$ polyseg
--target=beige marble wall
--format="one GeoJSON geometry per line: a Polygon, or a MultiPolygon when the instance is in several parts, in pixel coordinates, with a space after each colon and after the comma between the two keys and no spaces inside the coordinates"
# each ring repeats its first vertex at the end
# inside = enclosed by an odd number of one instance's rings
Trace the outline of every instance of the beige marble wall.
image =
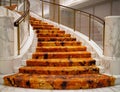
{"type": "Polygon", "coordinates": [[[12,60],[10,60],[14,55],[14,26],[13,25],[14,21],[13,23],[14,18],[12,17],[0,17],[0,73],[4,74],[5,73],[9,73],[7,72],[12,73],[12,62],[9,62],[12,60]]]}
{"type": "Polygon", "coordinates": [[[14,48],[13,50],[14,46],[14,35],[13,37],[14,33],[14,25],[13,27],[14,21],[13,23],[14,18],[12,17],[0,17],[0,45],[1,43],[0,48],[0,57],[5,57],[14,56],[14,48]]]}
{"type": "Polygon", "coordinates": [[[120,47],[120,16],[109,16],[105,18],[105,25],[106,23],[105,30],[105,48],[104,55],[107,57],[109,57],[109,60],[108,61],[110,69],[109,69],[112,74],[119,75],[120,73],[120,49],[119,51],[120,47]]]}

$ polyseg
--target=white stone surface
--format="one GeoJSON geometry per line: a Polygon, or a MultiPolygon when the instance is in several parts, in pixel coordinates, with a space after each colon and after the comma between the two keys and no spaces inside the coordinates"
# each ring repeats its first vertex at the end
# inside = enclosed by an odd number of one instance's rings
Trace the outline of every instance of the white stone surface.
{"type": "MultiPolygon", "coordinates": [[[[106,23],[105,30],[105,45],[104,54],[106,57],[110,57],[109,62],[108,60],[109,65],[109,69],[111,74],[116,75],[120,75],[120,49],[119,51],[120,47],[120,16],[109,16],[105,18],[105,25],[106,23]]],[[[105,58],[104,62],[106,60],[105,58]]]]}
{"type": "Polygon", "coordinates": [[[14,29],[13,22],[14,18],[10,17],[0,17],[0,73],[5,74],[14,72],[13,71],[11,59],[14,55],[14,35],[13,37],[14,33],[14,29]]]}
{"type": "Polygon", "coordinates": [[[109,16],[105,18],[105,24],[106,22],[105,31],[105,53],[104,51],[105,56],[114,57],[119,57],[120,53],[120,50],[118,50],[120,46],[120,41],[119,43],[120,37],[120,16],[109,16]]]}
{"type": "Polygon", "coordinates": [[[0,45],[1,43],[0,48],[0,57],[3,57],[1,58],[6,57],[14,56],[14,48],[13,50],[14,46],[14,35],[13,37],[14,33],[14,25],[13,27],[14,21],[13,23],[14,18],[10,17],[0,17],[0,45]]]}
{"type": "Polygon", "coordinates": [[[0,92],[120,92],[120,85],[115,86],[111,87],[99,88],[93,89],[89,89],[81,90],[83,89],[79,90],[45,90],[37,89],[33,89],[23,88],[11,87],[0,85],[0,92]]]}

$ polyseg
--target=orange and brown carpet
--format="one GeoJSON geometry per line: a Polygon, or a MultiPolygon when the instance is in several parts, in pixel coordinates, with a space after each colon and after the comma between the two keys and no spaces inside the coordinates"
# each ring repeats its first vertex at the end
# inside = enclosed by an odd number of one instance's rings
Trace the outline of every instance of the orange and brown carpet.
{"type": "Polygon", "coordinates": [[[84,45],[83,47],[81,42],[76,41],[76,38],[72,38],[70,34],[66,34],[65,31],[61,30],[58,28],[54,27],[54,26],[36,19],[36,18],[31,17],[30,20],[31,24],[36,32],[38,40],[36,48],[36,50],[32,55],[32,59],[27,60],[26,62],[27,66],[26,66],[19,68],[19,73],[13,75],[7,76],[4,77],[4,84],[10,86],[20,87],[27,88],[49,89],[79,89],[98,88],[112,86],[115,84],[115,78],[111,76],[104,75],[99,73],[99,68],[95,65],[96,61],[91,57],[91,53],[87,51],[87,49],[84,45]]]}

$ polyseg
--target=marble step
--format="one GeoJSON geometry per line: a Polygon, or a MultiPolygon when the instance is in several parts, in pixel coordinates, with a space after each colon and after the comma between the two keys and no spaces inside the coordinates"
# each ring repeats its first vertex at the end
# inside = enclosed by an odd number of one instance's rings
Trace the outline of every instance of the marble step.
{"type": "Polygon", "coordinates": [[[71,75],[86,74],[94,74],[95,72],[95,74],[99,73],[99,68],[96,66],[75,66],[61,67],[57,67],[59,66],[54,67],[46,66],[48,67],[44,66],[27,66],[19,68],[19,73],[25,73],[34,74],[38,74],[53,75],[71,75]]]}
{"type": "Polygon", "coordinates": [[[58,29],[59,31],[59,29],[53,26],[45,25],[40,24],[42,25],[37,26],[39,25],[35,25],[34,24],[33,29],[49,29],[47,30],[52,29],[50,30],[54,29],[58,29]]]}
{"type": "Polygon", "coordinates": [[[86,51],[87,48],[84,46],[43,46],[39,47],[36,47],[36,52],[64,52],[77,51],[86,51]]]}
{"type": "Polygon", "coordinates": [[[66,37],[38,37],[38,41],[76,41],[76,38],[66,37]]]}
{"type": "Polygon", "coordinates": [[[48,23],[42,22],[39,20],[31,20],[30,22],[33,27],[35,24],[44,25],[48,25],[48,23]]]}
{"type": "Polygon", "coordinates": [[[38,48],[40,46],[81,46],[82,43],[81,42],[73,41],[53,41],[55,42],[51,41],[46,41],[42,42],[38,42],[37,44],[38,48]]]}
{"type": "Polygon", "coordinates": [[[38,36],[36,37],[71,37],[71,35],[70,34],[58,33],[40,33],[36,35],[38,36]]]}
{"type": "Polygon", "coordinates": [[[86,51],[80,51],[76,52],[36,52],[32,54],[32,58],[35,59],[46,59],[59,58],[91,58],[91,53],[86,51]]]}
{"type": "Polygon", "coordinates": [[[74,58],[69,59],[63,58],[64,59],[58,58],[60,59],[30,59],[26,61],[28,67],[29,66],[53,66],[51,67],[56,66],[62,66],[60,67],[65,66],[88,66],[95,65],[95,61],[96,62],[94,59],[90,58],[76,58],[78,59],[74,58]]]}
{"type": "Polygon", "coordinates": [[[110,86],[113,86],[115,82],[115,78],[114,77],[101,74],[89,74],[73,75],[45,75],[31,74],[27,74],[19,73],[17,74],[4,77],[4,84],[10,86],[19,87],[28,88],[45,89],[73,89],[71,90],[76,89],[83,89],[98,88],[110,86]]]}
{"type": "Polygon", "coordinates": [[[38,23],[34,22],[31,23],[32,26],[36,26],[45,27],[54,27],[54,26],[49,24],[45,24],[42,22],[38,21],[38,23]],[[43,24],[42,25],[42,23],[43,23],[43,24]]]}
{"type": "Polygon", "coordinates": [[[60,34],[61,33],[65,33],[65,31],[59,30],[36,30],[36,33],[42,33],[40,34],[47,33],[49,34],[50,33],[56,33],[60,34]]]}
{"type": "Polygon", "coordinates": [[[60,30],[60,28],[52,27],[45,27],[37,26],[33,26],[33,29],[41,29],[54,30],[60,30]]]}

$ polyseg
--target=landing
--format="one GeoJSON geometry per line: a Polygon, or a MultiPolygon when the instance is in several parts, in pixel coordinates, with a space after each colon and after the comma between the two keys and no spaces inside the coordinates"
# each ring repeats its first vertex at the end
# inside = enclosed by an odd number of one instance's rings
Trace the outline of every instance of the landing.
{"type": "Polygon", "coordinates": [[[120,85],[118,85],[111,87],[100,88],[94,89],[78,90],[44,90],[34,89],[20,88],[11,87],[0,85],[0,92],[119,92],[120,90],[120,85]]]}

